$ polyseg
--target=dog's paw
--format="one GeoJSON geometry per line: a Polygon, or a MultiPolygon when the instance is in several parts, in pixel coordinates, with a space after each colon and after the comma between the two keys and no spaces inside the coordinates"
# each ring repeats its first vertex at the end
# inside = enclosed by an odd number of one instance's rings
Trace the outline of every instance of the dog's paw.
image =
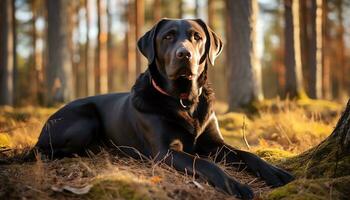
{"type": "Polygon", "coordinates": [[[259,168],[256,170],[256,174],[257,176],[262,178],[269,186],[274,187],[278,187],[286,184],[294,180],[294,177],[288,172],[275,166],[274,166],[263,161],[263,162],[259,164],[259,168]]]}
{"type": "Polygon", "coordinates": [[[229,194],[234,196],[240,199],[248,199],[246,200],[252,199],[254,198],[254,194],[251,188],[248,186],[240,183],[231,178],[228,180],[228,184],[226,186],[225,191],[229,194]]]}

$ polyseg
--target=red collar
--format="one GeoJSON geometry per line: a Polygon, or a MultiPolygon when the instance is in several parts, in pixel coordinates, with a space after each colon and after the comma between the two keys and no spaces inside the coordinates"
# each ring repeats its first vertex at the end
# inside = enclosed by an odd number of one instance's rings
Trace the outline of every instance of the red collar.
{"type": "Polygon", "coordinates": [[[151,81],[154,88],[159,92],[167,96],[171,96],[169,94],[160,87],[158,86],[154,80],[153,78],[151,81]]]}

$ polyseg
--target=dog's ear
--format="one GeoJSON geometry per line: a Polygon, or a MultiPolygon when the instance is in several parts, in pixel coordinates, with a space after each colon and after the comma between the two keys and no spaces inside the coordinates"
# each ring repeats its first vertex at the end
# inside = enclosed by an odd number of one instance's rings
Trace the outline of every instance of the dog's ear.
{"type": "Polygon", "coordinates": [[[219,56],[222,51],[223,47],[223,43],[221,39],[205,22],[200,19],[194,19],[203,29],[205,31],[207,39],[205,46],[206,47],[206,51],[205,52],[208,58],[211,65],[214,65],[215,60],[217,56],[219,56]]]}
{"type": "Polygon", "coordinates": [[[167,19],[163,18],[165,19],[162,19],[158,22],[148,31],[138,40],[137,45],[137,46],[139,50],[147,59],[150,65],[154,60],[155,58],[155,43],[156,35],[159,29],[159,28],[167,19]]]}

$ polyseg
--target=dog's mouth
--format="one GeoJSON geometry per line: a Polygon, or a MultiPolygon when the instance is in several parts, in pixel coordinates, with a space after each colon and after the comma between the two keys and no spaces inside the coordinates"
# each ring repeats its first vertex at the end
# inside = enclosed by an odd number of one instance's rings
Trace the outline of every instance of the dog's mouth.
{"type": "Polygon", "coordinates": [[[193,94],[194,84],[194,80],[196,77],[196,75],[188,72],[181,72],[183,73],[179,73],[173,81],[173,85],[175,92],[176,90],[177,96],[181,99],[190,99],[193,94]]]}

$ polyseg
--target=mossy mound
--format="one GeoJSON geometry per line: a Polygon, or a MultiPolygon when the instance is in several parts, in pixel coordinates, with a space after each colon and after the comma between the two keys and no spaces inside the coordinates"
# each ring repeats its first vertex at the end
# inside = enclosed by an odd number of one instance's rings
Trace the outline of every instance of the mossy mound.
{"type": "Polygon", "coordinates": [[[286,161],[285,160],[294,156],[295,156],[295,154],[288,151],[280,150],[282,149],[268,148],[263,148],[255,150],[255,153],[260,157],[272,163],[278,164],[279,163],[282,161],[286,161]]]}
{"type": "Polygon", "coordinates": [[[102,177],[98,178],[92,183],[93,185],[91,189],[87,195],[88,198],[93,199],[97,199],[101,200],[108,199],[120,199],[137,200],[160,199],[160,200],[165,199],[169,199],[166,194],[166,193],[150,183],[145,182],[141,182],[138,180],[131,179],[129,174],[128,176],[118,174],[120,175],[115,175],[106,177],[102,177]]]}
{"type": "Polygon", "coordinates": [[[263,199],[276,200],[308,200],[315,199],[319,200],[338,199],[347,199],[350,195],[349,184],[350,186],[350,175],[345,177],[330,179],[325,178],[317,179],[299,179],[288,184],[282,187],[275,189],[266,195],[263,199]]]}

